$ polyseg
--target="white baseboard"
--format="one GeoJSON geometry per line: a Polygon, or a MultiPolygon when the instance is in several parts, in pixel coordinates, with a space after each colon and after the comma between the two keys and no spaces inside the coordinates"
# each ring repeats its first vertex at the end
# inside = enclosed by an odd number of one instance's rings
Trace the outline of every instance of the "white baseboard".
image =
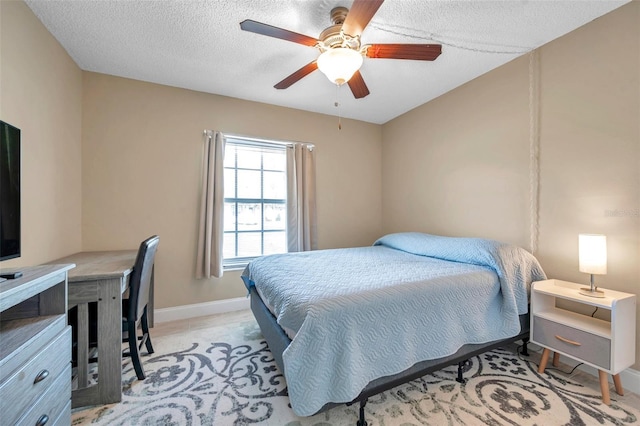
{"type": "Polygon", "coordinates": [[[248,309],[250,308],[250,299],[245,297],[236,298],[216,301],[166,308],[154,309],[154,322],[159,323],[173,321],[230,312],[248,309]]]}

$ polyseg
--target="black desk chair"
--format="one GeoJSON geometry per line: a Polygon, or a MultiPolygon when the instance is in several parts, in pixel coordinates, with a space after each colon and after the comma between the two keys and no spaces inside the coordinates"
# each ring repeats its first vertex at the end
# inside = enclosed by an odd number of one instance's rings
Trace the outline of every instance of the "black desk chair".
{"type": "Polygon", "coordinates": [[[123,319],[122,323],[123,341],[128,341],[129,352],[125,352],[122,356],[131,356],[136,375],[141,380],[145,379],[145,374],[140,359],[139,351],[144,344],[149,354],[154,353],[149,333],[147,310],[150,292],[150,288],[155,256],[159,242],[159,237],[154,235],[141,243],[129,282],[129,298],[123,300],[123,319]],[[137,337],[138,324],[143,334],[137,337]]]}
{"type": "MultiPolygon", "coordinates": [[[[123,356],[130,356],[138,379],[144,380],[145,376],[140,357],[140,350],[144,344],[149,354],[154,353],[149,333],[147,309],[150,293],[150,287],[154,264],[155,256],[159,242],[159,237],[155,235],[141,242],[133,269],[129,279],[129,298],[122,301],[122,342],[128,342],[129,352],[123,352],[123,356]],[[137,336],[138,324],[140,327],[143,335],[137,336]]],[[[97,340],[97,303],[89,303],[88,309],[89,323],[89,347],[91,351],[89,362],[96,362],[100,354],[96,356],[97,340]]],[[[68,320],[73,329],[72,338],[73,346],[72,355],[74,367],[77,359],[77,310],[74,306],[68,313],[68,320]]]]}

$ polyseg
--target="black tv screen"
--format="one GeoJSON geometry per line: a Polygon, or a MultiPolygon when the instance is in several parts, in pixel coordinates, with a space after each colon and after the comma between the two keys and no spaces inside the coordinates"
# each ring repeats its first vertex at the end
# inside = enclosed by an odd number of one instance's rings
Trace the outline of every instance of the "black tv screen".
{"type": "Polygon", "coordinates": [[[18,257],[21,253],[21,197],[20,188],[21,166],[21,151],[20,130],[0,120],[0,261],[18,257]]]}

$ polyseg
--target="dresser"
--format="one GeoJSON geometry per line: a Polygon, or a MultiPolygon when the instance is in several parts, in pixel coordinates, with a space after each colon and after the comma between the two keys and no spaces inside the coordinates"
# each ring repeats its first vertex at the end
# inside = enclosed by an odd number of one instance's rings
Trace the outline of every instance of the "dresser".
{"type": "Polygon", "coordinates": [[[48,265],[20,268],[23,273],[23,277],[0,282],[0,425],[69,425],[71,421],[71,329],[67,324],[67,271],[75,266],[71,265],[48,265]]]}

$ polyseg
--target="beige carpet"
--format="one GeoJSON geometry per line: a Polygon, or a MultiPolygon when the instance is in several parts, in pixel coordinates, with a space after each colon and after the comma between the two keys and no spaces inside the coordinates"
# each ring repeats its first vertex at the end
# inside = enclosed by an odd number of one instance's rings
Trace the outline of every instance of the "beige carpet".
{"type": "MultiPolygon", "coordinates": [[[[147,380],[137,381],[130,362],[124,362],[123,373],[124,387],[122,403],[74,410],[72,425],[98,424],[103,425],[231,425],[320,426],[355,425],[357,420],[357,406],[341,406],[307,418],[298,418],[289,407],[285,380],[279,372],[250,312],[242,312],[159,325],[151,332],[156,353],[143,357],[147,380]]],[[[370,426],[449,425],[640,425],[640,397],[628,392],[623,398],[612,392],[611,406],[602,405],[598,384],[593,377],[578,370],[572,375],[550,369],[544,375],[537,374],[537,353],[528,358],[518,355],[513,347],[489,352],[472,359],[465,376],[467,380],[463,386],[455,381],[456,368],[452,367],[403,385],[371,398],[366,407],[366,419],[370,426]]],[[[560,368],[568,372],[572,367],[562,364],[560,368]]]]}

